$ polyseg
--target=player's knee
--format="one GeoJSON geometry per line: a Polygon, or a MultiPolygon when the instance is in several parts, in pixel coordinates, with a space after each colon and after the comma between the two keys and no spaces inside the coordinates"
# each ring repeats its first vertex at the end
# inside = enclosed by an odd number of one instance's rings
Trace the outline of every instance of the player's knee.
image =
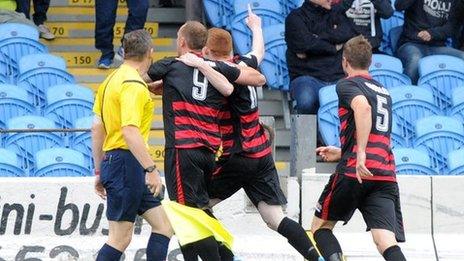
{"type": "Polygon", "coordinates": [[[108,241],[110,245],[122,251],[126,249],[130,243],[132,239],[132,233],[119,233],[118,235],[110,236],[108,241]]]}
{"type": "Polygon", "coordinates": [[[384,254],[382,253],[387,249],[392,246],[397,245],[397,243],[394,237],[393,238],[387,235],[383,236],[376,236],[372,239],[374,239],[374,242],[380,254],[384,254]]]}

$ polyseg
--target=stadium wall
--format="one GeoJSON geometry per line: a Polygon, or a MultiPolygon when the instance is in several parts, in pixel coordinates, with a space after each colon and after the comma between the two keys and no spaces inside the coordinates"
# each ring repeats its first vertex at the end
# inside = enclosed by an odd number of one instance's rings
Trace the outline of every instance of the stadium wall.
{"type": "MultiPolygon", "coordinates": [[[[106,239],[107,227],[104,201],[97,197],[93,190],[93,178],[0,178],[0,185],[0,260],[26,260],[31,257],[37,260],[92,260],[96,252],[106,239]]],[[[464,260],[464,250],[461,245],[464,240],[464,177],[427,177],[401,176],[399,179],[407,242],[401,246],[409,260],[437,260],[437,256],[442,260],[464,260]]],[[[215,209],[215,213],[235,236],[235,250],[241,260],[302,260],[296,252],[287,244],[286,240],[266,227],[255,210],[250,208],[242,190],[230,199],[222,203],[215,209]]],[[[349,260],[381,260],[369,235],[363,232],[365,228],[361,216],[357,213],[348,225],[338,227],[336,231],[349,260]]],[[[309,226],[317,198],[328,178],[328,175],[304,174],[302,190],[302,220],[305,227],[309,226]]],[[[124,260],[144,260],[145,247],[150,231],[149,226],[138,219],[135,228],[135,235],[124,260]]],[[[290,178],[285,184],[289,200],[289,204],[286,209],[288,215],[297,220],[299,213],[299,186],[295,178],[290,178]]],[[[175,239],[170,244],[169,260],[181,260],[177,243],[175,239]]]]}

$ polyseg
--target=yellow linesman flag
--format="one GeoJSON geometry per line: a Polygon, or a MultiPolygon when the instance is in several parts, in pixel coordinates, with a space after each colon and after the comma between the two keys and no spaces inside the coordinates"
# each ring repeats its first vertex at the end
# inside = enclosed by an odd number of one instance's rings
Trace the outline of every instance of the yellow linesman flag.
{"type": "Polygon", "coordinates": [[[162,204],[177,238],[181,246],[201,240],[208,237],[213,236],[218,241],[223,243],[227,247],[232,250],[234,240],[232,234],[216,219],[211,217],[202,210],[200,209],[186,206],[173,201],[163,200],[162,204]]]}

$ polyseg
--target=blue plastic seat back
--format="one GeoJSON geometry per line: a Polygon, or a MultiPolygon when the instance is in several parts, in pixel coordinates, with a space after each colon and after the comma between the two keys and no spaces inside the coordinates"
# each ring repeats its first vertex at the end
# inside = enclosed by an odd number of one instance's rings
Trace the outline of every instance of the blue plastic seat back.
{"type": "Polygon", "coordinates": [[[415,137],[415,124],[417,120],[426,117],[436,115],[440,115],[441,111],[434,103],[433,93],[429,89],[415,86],[401,86],[390,89],[390,93],[393,102],[392,106],[393,112],[393,123],[397,128],[395,133],[401,136],[405,141],[407,146],[412,146],[413,140],[415,137]]]}
{"type": "Polygon", "coordinates": [[[453,89],[452,95],[452,108],[450,112],[450,115],[456,118],[462,122],[464,122],[464,85],[453,89]]]}
{"type": "Polygon", "coordinates": [[[279,89],[284,91],[288,91],[290,81],[286,59],[286,55],[287,47],[286,43],[284,39],[284,33],[285,29],[283,24],[279,24],[264,28],[263,31],[265,39],[265,43],[266,51],[265,56],[260,66],[263,73],[266,77],[268,86],[272,89],[279,89]]]}
{"type": "Polygon", "coordinates": [[[401,73],[391,71],[387,70],[382,70],[378,69],[380,70],[375,70],[371,72],[370,73],[373,78],[374,79],[380,83],[385,87],[387,88],[391,88],[404,85],[411,85],[411,79],[407,76],[401,73]]]}
{"type": "Polygon", "coordinates": [[[0,148],[0,177],[20,177],[25,176],[25,174],[23,170],[22,170],[18,167],[19,161],[17,155],[12,151],[0,148]]]}
{"type": "MultiPolygon", "coordinates": [[[[93,160],[91,144],[91,132],[75,132],[73,140],[73,149],[77,150],[83,154],[85,159],[86,165],[89,169],[93,169],[93,160]]],[[[86,117],[78,119],[75,123],[74,127],[78,129],[90,129],[92,125],[94,117],[90,116],[91,117],[86,117]]]]}
{"type": "Polygon", "coordinates": [[[340,140],[339,136],[340,130],[340,123],[338,111],[338,98],[335,85],[332,85],[323,87],[319,90],[319,94],[320,106],[317,117],[318,117],[318,126],[321,137],[326,145],[336,146],[340,147],[340,140]]]}
{"type": "Polygon", "coordinates": [[[402,25],[397,27],[394,27],[390,30],[389,35],[389,40],[392,54],[395,54],[398,48],[399,48],[398,43],[399,45],[399,40],[401,36],[403,29],[402,25]]]}
{"type": "Polygon", "coordinates": [[[3,23],[1,24],[0,25],[0,41],[6,39],[15,38],[20,37],[38,41],[39,39],[39,34],[38,30],[34,27],[26,24],[18,23],[3,23]]]}
{"type": "Polygon", "coordinates": [[[450,172],[449,174],[458,175],[463,175],[464,173],[464,149],[459,149],[461,150],[456,150],[449,153],[448,156],[448,161],[450,172]]]}
{"type": "Polygon", "coordinates": [[[418,150],[410,148],[397,148],[393,150],[395,158],[396,170],[397,174],[412,175],[432,175],[436,173],[431,167],[431,163],[429,157],[425,152],[418,150]]]}
{"type": "Polygon", "coordinates": [[[25,89],[29,95],[29,101],[33,103],[36,107],[43,108],[46,104],[46,93],[47,89],[53,86],[57,85],[66,84],[71,84],[76,82],[73,76],[65,71],[53,68],[37,68],[39,69],[30,70],[19,76],[18,82],[18,86],[25,89]]]}
{"type": "Polygon", "coordinates": [[[369,70],[371,72],[377,70],[384,70],[391,71],[399,73],[403,73],[403,68],[401,60],[392,56],[380,54],[373,54],[372,58],[372,62],[370,67],[369,70]]]}
{"type": "MultiPolygon", "coordinates": [[[[0,84],[5,83],[9,82],[8,81],[6,75],[4,75],[0,73],[0,84]]],[[[0,63],[0,68],[1,66],[1,61],[0,63]]],[[[1,67],[0,69],[1,71],[1,67]]]]}
{"type": "Polygon", "coordinates": [[[0,84],[0,128],[5,128],[7,123],[9,119],[20,116],[30,115],[35,113],[35,107],[27,101],[27,92],[21,89],[14,85],[0,84]]]}
{"type": "Polygon", "coordinates": [[[74,123],[77,119],[93,115],[93,105],[94,99],[93,92],[91,89],[77,85],[68,84],[66,85],[58,85],[48,88],[47,93],[47,105],[44,111],[45,116],[55,121],[55,122],[59,128],[65,128],[69,129],[74,127],[74,123]]]}
{"type": "Polygon", "coordinates": [[[451,71],[447,70],[443,70],[430,73],[421,77],[418,82],[418,85],[427,87],[431,89],[434,95],[435,100],[435,104],[442,110],[447,114],[451,110],[452,104],[452,93],[454,88],[464,85],[464,72],[451,71]]]}
{"type": "Polygon", "coordinates": [[[232,36],[235,48],[237,52],[243,54],[247,53],[252,50],[251,45],[252,44],[251,37],[253,35],[245,23],[245,19],[248,15],[248,5],[249,3],[256,14],[261,17],[263,28],[277,24],[284,24],[285,20],[284,15],[280,13],[280,5],[278,0],[254,0],[250,2],[249,0],[236,0],[234,3],[234,8],[235,14],[232,23],[232,36]]]}
{"type": "MultiPolygon", "coordinates": [[[[35,153],[40,150],[50,148],[64,146],[63,142],[59,135],[51,132],[22,132],[18,133],[10,133],[6,138],[5,144],[7,149],[14,151],[20,157],[21,163],[21,167],[24,169],[32,170],[34,166],[33,162],[35,153]]],[[[47,118],[36,116],[21,116],[9,120],[7,126],[8,129],[32,130],[37,129],[52,129],[56,128],[55,123],[47,118]]]]}
{"type": "Polygon", "coordinates": [[[422,150],[428,153],[429,156],[432,163],[432,167],[437,173],[446,174],[449,170],[447,157],[449,152],[463,148],[464,148],[464,127],[461,122],[451,117],[441,116],[432,116],[421,119],[416,122],[416,139],[414,143],[414,147],[422,150]]]}
{"type": "Polygon", "coordinates": [[[36,166],[34,176],[39,177],[57,177],[62,176],[69,177],[90,176],[90,170],[84,167],[85,164],[84,157],[80,152],[71,149],[61,148],[52,148],[39,151],[35,154],[36,166]]]}
{"type": "Polygon", "coordinates": [[[12,38],[0,40],[0,64],[2,64],[3,69],[1,73],[8,77],[8,82],[12,83],[16,83],[19,72],[19,61],[22,57],[30,54],[45,53],[47,52],[47,48],[41,43],[36,40],[20,37],[12,38]]]}
{"type": "Polygon", "coordinates": [[[66,63],[64,59],[60,57],[53,55],[49,54],[45,54],[39,53],[41,54],[33,54],[24,56],[20,59],[19,63],[19,67],[20,75],[28,71],[41,68],[53,68],[61,70],[66,71],[66,63]]]}
{"type": "Polygon", "coordinates": [[[399,125],[395,123],[395,118],[393,118],[391,136],[391,147],[394,148],[408,147],[408,143],[403,136],[402,130],[399,126],[399,125]]]}
{"type": "Polygon", "coordinates": [[[0,52],[0,83],[9,83],[10,79],[8,76],[9,74],[9,67],[7,62],[2,58],[2,54],[0,52]]]}
{"type": "Polygon", "coordinates": [[[456,57],[445,55],[432,55],[419,59],[419,75],[422,76],[428,75],[428,74],[445,70],[459,72],[464,73],[464,60],[456,57]]]}
{"type": "Polygon", "coordinates": [[[279,2],[281,6],[281,10],[283,14],[287,15],[294,9],[301,7],[304,2],[304,0],[279,0],[279,2]]]}
{"type": "Polygon", "coordinates": [[[390,38],[391,29],[397,27],[401,27],[404,23],[404,14],[401,12],[395,11],[392,16],[388,19],[381,19],[381,24],[383,33],[381,46],[381,50],[388,54],[393,55],[393,49],[391,45],[390,38]]]}
{"type": "Polygon", "coordinates": [[[218,27],[224,27],[229,26],[232,19],[234,13],[233,6],[233,1],[227,0],[203,0],[204,9],[208,20],[213,26],[218,27]]]}

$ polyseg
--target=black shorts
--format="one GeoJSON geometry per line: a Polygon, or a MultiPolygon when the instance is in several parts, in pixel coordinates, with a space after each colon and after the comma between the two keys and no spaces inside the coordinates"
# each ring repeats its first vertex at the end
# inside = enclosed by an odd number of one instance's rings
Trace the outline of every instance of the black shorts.
{"type": "Polygon", "coordinates": [[[270,205],[283,205],[287,203],[285,196],[281,189],[277,171],[271,154],[261,158],[251,158],[236,154],[227,158],[223,158],[218,162],[216,171],[214,172],[209,189],[210,197],[223,200],[228,198],[240,189],[243,188],[251,201],[256,207],[261,200],[270,205]]]}
{"type": "Polygon", "coordinates": [[[125,221],[134,222],[137,215],[141,215],[149,209],[160,206],[160,198],[155,198],[145,184],[145,173],[142,167],[130,151],[127,150],[117,149],[105,153],[105,156],[102,162],[100,179],[107,193],[107,210],[106,208],[107,219],[111,221],[125,221]]]}
{"type": "Polygon", "coordinates": [[[209,198],[207,190],[207,183],[210,179],[215,165],[215,154],[210,150],[206,148],[180,149],[169,148],[165,150],[165,176],[167,188],[170,199],[182,204],[193,207],[203,208],[209,205],[209,198]]]}
{"type": "Polygon", "coordinates": [[[396,182],[376,181],[370,181],[364,180],[360,185],[356,178],[352,178],[341,174],[332,174],[328,183],[324,189],[320,197],[316,208],[315,215],[323,220],[342,221],[346,223],[350,220],[356,209],[359,209],[362,214],[367,227],[367,232],[371,229],[385,229],[394,232],[398,242],[404,242],[405,240],[398,184],[396,182]]]}

